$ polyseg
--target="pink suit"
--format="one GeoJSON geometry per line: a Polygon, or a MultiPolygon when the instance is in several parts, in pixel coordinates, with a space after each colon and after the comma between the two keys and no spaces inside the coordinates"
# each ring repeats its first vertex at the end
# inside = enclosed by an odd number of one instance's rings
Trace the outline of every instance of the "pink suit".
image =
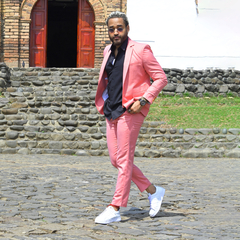
{"type": "MultiPolygon", "coordinates": [[[[107,127],[107,143],[111,162],[118,170],[118,178],[115,192],[113,197],[112,204],[118,206],[126,207],[130,191],[131,181],[135,183],[141,192],[150,186],[151,182],[145,177],[139,168],[133,164],[135,148],[138,135],[142,124],[149,111],[150,104],[146,104],[142,109],[140,113],[132,114],[126,112],[116,119],[110,121],[106,119],[107,127]]],[[[144,96],[151,104],[159,93],[167,84],[167,79],[165,74],[161,67],[153,55],[151,49],[148,45],[135,42],[129,39],[125,55],[123,70],[123,79],[122,102],[123,106],[127,109],[137,100],[144,96]],[[154,81],[151,86],[150,80],[150,76],[154,81]]],[[[103,93],[107,86],[108,80],[106,72],[104,70],[111,51],[110,49],[111,44],[104,49],[104,57],[100,72],[98,86],[95,100],[95,104],[99,112],[103,115],[103,108],[104,104],[103,93]]]]}

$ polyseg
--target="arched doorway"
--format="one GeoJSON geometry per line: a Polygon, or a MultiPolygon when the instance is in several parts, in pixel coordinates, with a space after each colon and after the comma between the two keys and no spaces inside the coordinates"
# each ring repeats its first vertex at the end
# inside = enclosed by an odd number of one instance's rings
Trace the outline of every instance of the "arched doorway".
{"type": "Polygon", "coordinates": [[[94,13],[89,3],[85,0],[39,0],[35,5],[31,14],[32,23],[31,21],[30,40],[30,66],[43,67],[94,67],[94,48],[95,42],[94,17],[94,13]]]}

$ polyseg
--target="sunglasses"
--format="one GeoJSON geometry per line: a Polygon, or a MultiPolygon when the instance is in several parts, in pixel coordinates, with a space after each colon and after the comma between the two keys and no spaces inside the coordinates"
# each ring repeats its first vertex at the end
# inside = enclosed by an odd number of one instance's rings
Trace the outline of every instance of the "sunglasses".
{"type": "Polygon", "coordinates": [[[118,28],[110,28],[107,30],[111,33],[114,33],[115,29],[117,29],[118,32],[122,32],[123,30],[123,28],[122,27],[118,27],[118,28]]]}

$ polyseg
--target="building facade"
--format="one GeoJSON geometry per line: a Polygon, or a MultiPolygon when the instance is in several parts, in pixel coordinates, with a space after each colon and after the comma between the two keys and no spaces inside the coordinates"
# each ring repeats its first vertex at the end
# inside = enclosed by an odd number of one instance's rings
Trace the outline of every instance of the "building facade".
{"type": "Polygon", "coordinates": [[[240,69],[240,50],[239,46],[240,38],[240,29],[239,25],[240,19],[240,0],[171,0],[148,0],[146,5],[146,0],[129,0],[127,3],[127,13],[130,24],[130,31],[129,35],[132,40],[147,43],[151,46],[156,57],[163,68],[181,68],[179,69],[193,68],[199,70],[209,68],[217,68],[226,69],[231,68],[240,69]]]}
{"type": "Polygon", "coordinates": [[[127,0],[19,0],[0,0],[0,62],[4,62],[10,67],[83,67],[96,68],[100,67],[104,47],[110,43],[106,26],[105,21],[110,12],[115,11],[119,11],[126,12],[126,4],[127,0]]]}

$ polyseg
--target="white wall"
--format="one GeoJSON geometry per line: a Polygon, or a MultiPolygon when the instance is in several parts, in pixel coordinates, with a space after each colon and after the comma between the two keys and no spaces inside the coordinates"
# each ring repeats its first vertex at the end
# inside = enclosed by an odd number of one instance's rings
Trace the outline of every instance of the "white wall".
{"type": "Polygon", "coordinates": [[[240,70],[240,0],[199,0],[198,3],[199,14],[197,16],[195,0],[128,0],[127,7],[127,13],[130,24],[130,30],[129,35],[131,39],[141,42],[148,43],[152,48],[155,55],[162,67],[169,68],[174,67],[184,69],[191,67],[195,69],[205,69],[209,67],[226,69],[230,67],[240,70]]]}

